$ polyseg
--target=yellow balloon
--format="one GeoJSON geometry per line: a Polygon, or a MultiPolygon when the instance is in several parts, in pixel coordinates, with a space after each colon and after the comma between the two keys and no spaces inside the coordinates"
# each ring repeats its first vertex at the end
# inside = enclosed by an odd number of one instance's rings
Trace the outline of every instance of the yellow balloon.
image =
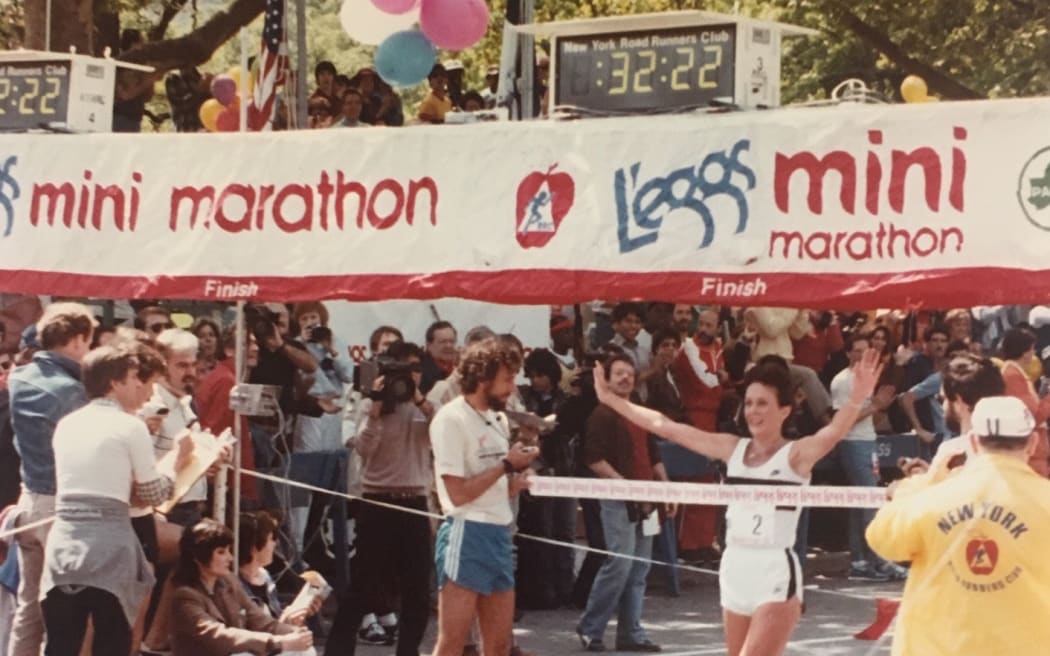
{"type": "Polygon", "coordinates": [[[900,88],[901,97],[908,103],[914,103],[923,102],[928,95],[928,88],[924,79],[916,75],[908,75],[902,82],[900,88]]]}
{"type": "Polygon", "coordinates": [[[225,109],[221,103],[213,98],[205,101],[201,106],[199,110],[199,117],[203,126],[210,132],[216,131],[218,115],[225,109]]]}
{"type": "MultiPolygon", "coordinates": [[[[234,81],[237,87],[238,95],[240,94],[243,74],[242,70],[240,66],[233,66],[226,72],[234,81]]],[[[247,90],[247,94],[250,98],[254,91],[254,76],[250,72],[247,77],[248,83],[247,90]]]]}

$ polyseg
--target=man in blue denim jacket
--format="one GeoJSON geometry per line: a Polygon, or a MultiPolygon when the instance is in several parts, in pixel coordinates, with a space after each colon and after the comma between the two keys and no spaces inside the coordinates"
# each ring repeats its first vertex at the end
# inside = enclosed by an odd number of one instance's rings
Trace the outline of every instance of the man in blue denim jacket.
{"type": "MultiPolygon", "coordinates": [[[[32,362],[15,370],[9,377],[10,404],[15,446],[21,458],[22,490],[17,510],[17,526],[23,526],[53,516],[56,485],[52,439],[56,425],[61,418],[86,404],[86,392],[80,381],[80,362],[89,351],[96,323],[89,309],[77,303],[57,303],[49,306],[37,324],[37,341],[42,350],[34,354],[32,362]]],[[[19,533],[17,537],[21,574],[18,593],[18,600],[9,649],[9,656],[38,656],[44,638],[44,627],[39,602],[39,588],[49,524],[19,533]]]]}

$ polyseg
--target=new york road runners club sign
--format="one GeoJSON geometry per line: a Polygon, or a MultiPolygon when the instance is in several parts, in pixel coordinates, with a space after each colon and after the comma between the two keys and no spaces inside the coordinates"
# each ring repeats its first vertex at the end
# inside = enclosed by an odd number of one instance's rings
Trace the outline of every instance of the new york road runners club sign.
{"type": "Polygon", "coordinates": [[[0,143],[0,291],[120,297],[246,298],[295,300],[465,297],[505,303],[543,303],[631,297],[730,304],[852,307],[1032,302],[1050,297],[1041,277],[1050,245],[1050,136],[1044,128],[1050,100],[953,102],[919,106],[846,106],[751,113],[343,131],[205,135],[16,135],[0,143]]]}

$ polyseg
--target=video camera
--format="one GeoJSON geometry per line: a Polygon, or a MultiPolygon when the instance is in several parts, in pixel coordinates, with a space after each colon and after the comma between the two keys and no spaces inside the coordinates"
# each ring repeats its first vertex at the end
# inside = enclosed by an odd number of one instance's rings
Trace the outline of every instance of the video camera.
{"type": "Polygon", "coordinates": [[[372,359],[363,361],[355,368],[353,388],[362,394],[383,402],[385,409],[392,410],[395,405],[412,400],[416,391],[416,386],[412,376],[415,365],[409,362],[405,362],[383,355],[379,355],[372,359]],[[375,380],[381,375],[384,379],[383,389],[377,393],[372,390],[375,380]]]}
{"type": "Polygon", "coordinates": [[[245,319],[248,329],[254,336],[260,347],[272,337],[280,334],[279,322],[280,316],[263,305],[247,305],[245,308],[245,319]]]}

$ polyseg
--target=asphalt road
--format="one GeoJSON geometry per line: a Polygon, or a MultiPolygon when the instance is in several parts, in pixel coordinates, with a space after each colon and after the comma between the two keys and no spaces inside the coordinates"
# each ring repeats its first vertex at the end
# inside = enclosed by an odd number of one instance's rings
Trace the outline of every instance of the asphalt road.
{"type": "MultiPolygon", "coordinates": [[[[843,575],[845,564],[844,554],[828,554],[814,558],[811,553],[806,582],[806,612],[796,630],[786,653],[790,655],[829,656],[888,656],[892,637],[889,632],[878,642],[855,640],[853,634],[869,625],[875,619],[875,597],[899,598],[903,583],[859,583],[846,580],[843,575]]],[[[725,654],[716,576],[681,571],[681,587],[679,597],[670,597],[663,591],[661,576],[652,575],[642,622],[652,639],[663,647],[667,656],[716,656],[725,654]]],[[[549,611],[529,611],[515,626],[516,641],[522,647],[540,656],[583,653],[573,629],[580,615],[578,610],[565,609],[549,611]]],[[[393,655],[393,648],[359,645],[359,653],[369,656],[393,655]]],[[[432,618],[422,652],[429,654],[433,647],[437,621],[432,618]]],[[[611,648],[615,635],[614,622],[607,631],[605,642],[611,648]]]]}

